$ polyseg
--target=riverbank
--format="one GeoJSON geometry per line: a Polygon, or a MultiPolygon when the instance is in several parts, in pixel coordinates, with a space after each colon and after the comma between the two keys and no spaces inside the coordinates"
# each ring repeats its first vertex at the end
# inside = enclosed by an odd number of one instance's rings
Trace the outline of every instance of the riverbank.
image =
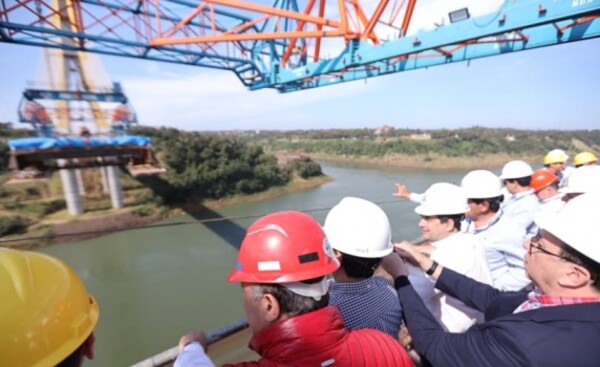
{"type": "Polygon", "coordinates": [[[41,220],[34,230],[19,235],[9,236],[1,239],[0,246],[23,249],[33,249],[61,243],[80,241],[104,235],[113,232],[153,225],[162,220],[192,213],[196,214],[228,206],[261,201],[271,199],[292,193],[314,188],[334,180],[332,177],[324,175],[306,179],[297,178],[285,186],[275,187],[263,192],[249,195],[234,196],[217,200],[208,200],[197,205],[189,204],[171,208],[163,207],[157,207],[152,213],[145,213],[137,206],[87,213],[77,218],[61,220],[41,220]]]}
{"type": "Polygon", "coordinates": [[[359,156],[332,155],[320,153],[311,153],[310,156],[317,161],[321,160],[333,162],[348,163],[357,163],[381,167],[395,167],[409,169],[442,170],[451,170],[500,169],[503,165],[509,161],[518,159],[526,162],[532,165],[540,165],[544,157],[534,156],[513,156],[506,154],[483,155],[470,157],[457,157],[443,156],[434,154],[420,155],[409,155],[393,154],[378,158],[359,156]]]}

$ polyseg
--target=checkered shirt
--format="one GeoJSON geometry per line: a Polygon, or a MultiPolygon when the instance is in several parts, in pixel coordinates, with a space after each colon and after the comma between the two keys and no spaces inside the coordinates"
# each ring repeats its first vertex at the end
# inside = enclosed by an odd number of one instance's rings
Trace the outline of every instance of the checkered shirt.
{"type": "Polygon", "coordinates": [[[518,313],[524,311],[536,309],[549,306],[567,305],[585,303],[600,302],[600,297],[569,297],[551,296],[543,294],[537,289],[532,291],[528,295],[527,300],[515,309],[514,313],[518,313]]]}
{"type": "Polygon", "coordinates": [[[330,299],[329,304],[334,305],[338,307],[342,315],[348,330],[366,328],[377,329],[390,335],[397,340],[402,316],[402,311],[396,290],[393,287],[386,279],[378,276],[374,276],[359,282],[333,282],[330,286],[330,299]]]}

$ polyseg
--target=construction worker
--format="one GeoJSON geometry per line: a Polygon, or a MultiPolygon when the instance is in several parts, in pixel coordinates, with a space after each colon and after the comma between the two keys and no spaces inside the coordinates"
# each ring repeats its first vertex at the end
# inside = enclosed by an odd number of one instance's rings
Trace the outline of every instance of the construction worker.
{"type": "MultiPolygon", "coordinates": [[[[382,332],[370,329],[347,330],[337,306],[328,306],[328,275],[338,269],[339,265],[319,223],[305,213],[289,211],[269,214],[259,219],[250,226],[240,248],[236,267],[228,277],[228,281],[241,283],[244,307],[252,335],[249,346],[263,358],[258,361],[240,363],[233,366],[326,366],[335,364],[341,366],[412,366],[408,354],[396,340],[382,332]]],[[[175,363],[176,367],[213,365],[206,356],[201,333],[193,332],[183,336],[180,340],[181,351],[175,363]]]]}
{"type": "Polygon", "coordinates": [[[564,181],[569,174],[572,173],[572,168],[567,167],[567,162],[569,157],[564,150],[559,149],[555,149],[547,153],[547,154],[544,158],[544,164],[545,168],[555,174],[559,179],[559,186],[564,186],[564,181]]]}
{"type": "Polygon", "coordinates": [[[527,252],[525,266],[536,287],[533,291],[503,292],[459,274],[424,256],[415,248],[405,244],[396,245],[401,254],[416,263],[436,280],[435,287],[471,305],[485,314],[486,322],[475,326],[462,333],[447,333],[432,315],[426,311],[422,301],[411,285],[405,263],[394,253],[384,259],[383,264],[386,270],[395,277],[395,283],[404,311],[404,317],[412,336],[415,348],[432,366],[563,366],[596,367],[600,358],[598,339],[600,332],[600,248],[597,235],[597,212],[600,205],[600,194],[584,194],[570,201],[557,213],[541,213],[534,218],[541,229],[539,234],[523,244],[527,252]]]}
{"type": "MultiPolygon", "coordinates": [[[[465,214],[469,209],[466,196],[461,188],[455,185],[447,183],[435,183],[425,193],[423,203],[415,208],[415,212],[420,215],[419,225],[424,239],[430,242],[432,249],[428,252],[430,257],[446,267],[486,284],[493,284],[485,253],[475,236],[471,233],[460,232],[460,226],[465,214]]],[[[415,289],[429,310],[445,330],[452,332],[461,332],[466,330],[475,323],[483,321],[483,314],[458,300],[434,288],[434,284],[426,273],[416,266],[409,266],[409,278],[415,289]]]]}
{"type": "Polygon", "coordinates": [[[397,339],[399,334],[402,313],[396,292],[388,280],[380,276],[373,276],[383,257],[391,253],[393,248],[389,221],[384,211],[377,205],[367,200],[353,197],[345,197],[328,212],[324,224],[323,229],[340,265],[333,273],[334,282],[330,283],[330,305],[338,306],[348,330],[370,328],[382,331],[397,339]]]}
{"type": "Polygon", "coordinates": [[[80,367],[85,357],[91,360],[94,356],[94,337],[93,330],[98,321],[99,309],[94,297],[87,292],[81,280],[72,268],[59,259],[40,253],[0,248],[0,366],[43,366],[80,367]]]}
{"type": "Polygon", "coordinates": [[[564,186],[559,191],[564,194],[563,201],[568,201],[573,198],[584,193],[595,192],[600,191],[600,166],[596,165],[597,166],[584,166],[576,169],[569,177],[566,181],[564,186]]]}
{"type": "Polygon", "coordinates": [[[544,169],[536,170],[531,177],[531,186],[540,202],[540,211],[547,212],[556,212],[562,208],[565,202],[562,200],[563,194],[559,192],[559,181],[557,176],[548,170],[544,169]]]}
{"type": "Polygon", "coordinates": [[[523,161],[519,160],[507,162],[503,167],[500,177],[508,193],[502,203],[502,212],[513,219],[525,229],[527,236],[532,237],[538,231],[533,222],[533,216],[539,209],[539,202],[532,189],[530,188],[531,178],[533,171],[530,165],[523,161]]]}
{"type": "Polygon", "coordinates": [[[592,153],[590,152],[581,152],[574,157],[573,161],[576,168],[577,168],[588,165],[597,165],[598,158],[592,153]]]}
{"type": "Polygon", "coordinates": [[[469,209],[461,230],[474,233],[485,250],[489,268],[491,273],[494,287],[503,290],[519,290],[529,285],[530,281],[526,275],[523,263],[525,252],[522,246],[525,236],[525,231],[522,226],[512,219],[504,214],[500,207],[503,200],[501,182],[498,176],[488,170],[476,170],[470,172],[462,179],[461,186],[468,200],[469,209]]]}

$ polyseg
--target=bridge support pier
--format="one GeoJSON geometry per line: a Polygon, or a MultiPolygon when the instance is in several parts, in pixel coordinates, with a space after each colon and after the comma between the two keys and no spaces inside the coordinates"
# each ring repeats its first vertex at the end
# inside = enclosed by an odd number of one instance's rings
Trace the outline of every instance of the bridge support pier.
{"type": "Polygon", "coordinates": [[[106,170],[111,201],[112,207],[114,209],[123,207],[123,195],[121,183],[120,178],[120,168],[117,166],[106,166],[106,170]]]}
{"type": "Polygon", "coordinates": [[[99,167],[101,176],[102,189],[104,194],[109,194],[110,190],[109,189],[108,175],[106,166],[99,167]]]}
{"type": "Polygon", "coordinates": [[[80,169],[76,169],[75,172],[77,180],[78,189],[79,191],[79,195],[84,195],[86,194],[85,187],[82,174],[82,170],[80,169]]]}
{"type": "MultiPolygon", "coordinates": [[[[60,173],[63,190],[66,203],[69,214],[73,216],[81,215],[83,212],[83,205],[80,193],[76,170],[72,169],[61,169],[60,173]]],[[[69,161],[65,159],[59,159],[58,164],[62,166],[66,165],[69,161]]]]}

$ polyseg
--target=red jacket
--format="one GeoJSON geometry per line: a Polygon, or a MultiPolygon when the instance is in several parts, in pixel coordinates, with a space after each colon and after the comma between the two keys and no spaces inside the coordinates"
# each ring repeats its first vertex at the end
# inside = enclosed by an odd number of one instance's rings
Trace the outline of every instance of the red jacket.
{"type": "Polygon", "coordinates": [[[304,367],[317,366],[360,367],[398,367],[413,366],[411,359],[407,353],[396,340],[384,333],[373,329],[361,329],[350,331],[346,329],[339,310],[334,306],[329,306],[322,309],[281,321],[269,326],[254,335],[250,341],[249,347],[263,357],[259,361],[225,365],[224,367],[274,367],[293,366],[304,367]]]}

